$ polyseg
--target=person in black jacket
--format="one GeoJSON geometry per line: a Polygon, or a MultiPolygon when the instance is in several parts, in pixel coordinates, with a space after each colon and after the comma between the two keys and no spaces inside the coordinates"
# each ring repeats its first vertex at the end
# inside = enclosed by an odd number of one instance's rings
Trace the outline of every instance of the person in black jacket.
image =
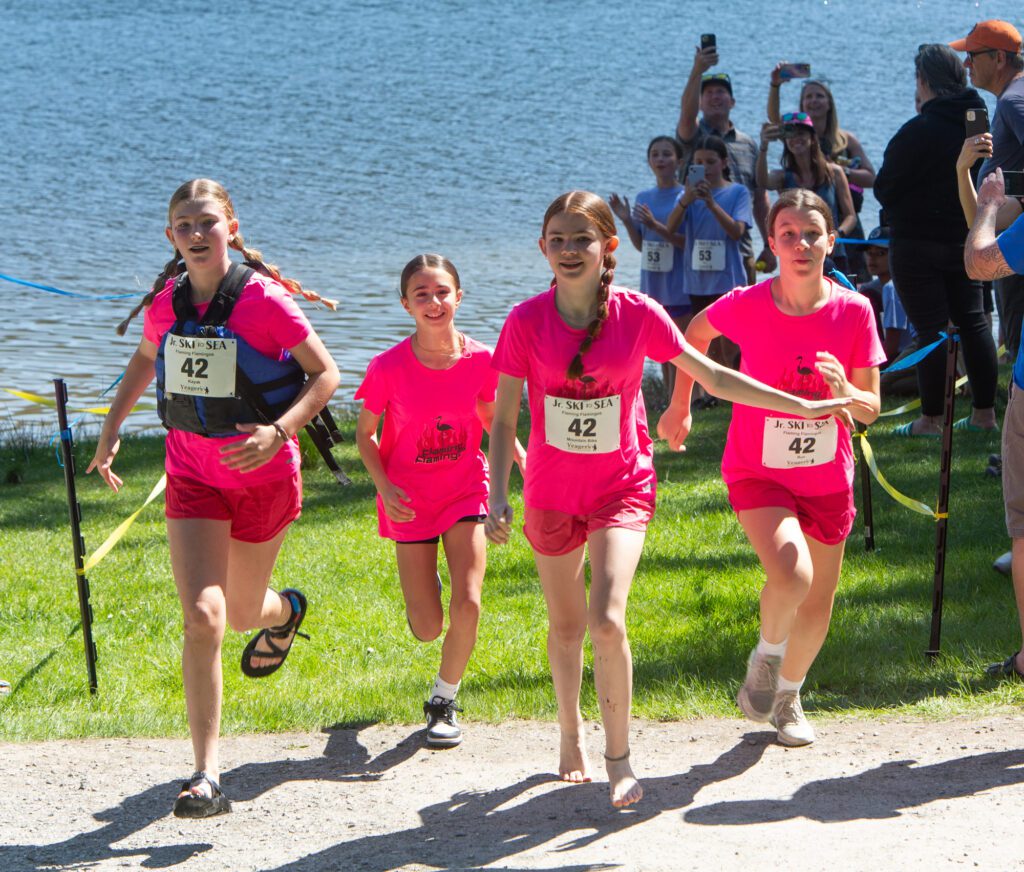
{"type": "MultiPolygon", "coordinates": [[[[978,93],[967,85],[966,72],[957,54],[944,44],[921,45],[915,60],[919,114],[903,125],[888,144],[874,190],[890,226],[890,264],[895,287],[922,346],[933,342],[950,321],[958,327],[972,396],[972,415],[955,423],[959,429],[995,429],[994,403],[997,375],[996,349],[983,309],[981,282],[970,280],[963,266],[963,248],[968,229],[959,201],[955,166],[964,140],[964,110],[986,106],[978,93]]],[[[917,365],[922,416],[893,431],[904,436],[939,436],[942,425],[945,355],[933,352],[917,365]]]]}

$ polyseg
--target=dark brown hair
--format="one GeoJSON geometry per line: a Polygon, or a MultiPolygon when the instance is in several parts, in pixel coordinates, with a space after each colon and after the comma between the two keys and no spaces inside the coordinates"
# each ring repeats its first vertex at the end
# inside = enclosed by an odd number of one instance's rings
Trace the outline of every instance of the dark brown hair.
{"type": "MultiPolygon", "coordinates": [[[[570,191],[556,198],[547,209],[542,223],[542,238],[550,221],[557,214],[572,213],[581,215],[594,224],[600,234],[607,240],[617,235],[613,214],[604,199],[589,191],[570,191]]],[[[604,322],[608,316],[608,304],[611,284],[613,280],[616,259],[610,250],[605,250],[603,268],[597,293],[598,310],[595,317],[586,329],[587,333],[567,371],[567,379],[578,380],[583,374],[582,356],[587,352],[599,335],[604,322]]]]}
{"type": "MultiPolygon", "coordinates": [[[[809,157],[815,186],[834,184],[832,174],[819,142],[818,137],[813,127],[805,125],[786,125],[798,131],[805,131],[810,138],[809,157]]],[[[781,161],[783,168],[794,173],[798,172],[796,160],[789,148],[788,139],[783,139],[784,147],[781,161]]]]}
{"type": "Polygon", "coordinates": [[[784,208],[792,208],[809,211],[815,211],[822,215],[828,233],[835,232],[834,221],[832,211],[826,202],[817,194],[809,189],[799,188],[794,188],[783,191],[770,209],[767,219],[768,236],[774,237],[775,233],[774,225],[778,215],[784,208]]]}
{"type": "Polygon", "coordinates": [[[461,283],[459,275],[454,265],[451,261],[439,254],[433,253],[425,253],[414,257],[403,268],[400,279],[400,293],[402,298],[406,297],[408,283],[417,272],[425,268],[431,268],[440,269],[448,273],[454,280],[456,289],[461,289],[461,283]]]}
{"type": "MultiPolygon", "coordinates": [[[[172,224],[174,209],[182,203],[207,199],[215,201],[222,209],[228,221],[236,220],[236,213],[230,197],[225,188],[217,182],[209,179],[193,179],[181,185],[173,194],[168,205],[168,226],[172,224]]],[[[277,281],[293,294],[300,294],[310,302],[321,302],[330,309],[336,309],[337,302],[322,297],[314,291],[304,289],[298,281],[282,276],[277,267],[264,261],[261,251],[246,247],[242,235],[237,232],[228,239],[229,247],[240,252],[246,264],[277,281]]],[[[123,335],[131,321],[143,308],[148,307],[170,278],[176,277],[185,271],[185,264],[179,251],[175,248],[172,257],[166,264],[143,299],[117,327],[117,335],[123,335]]]]}

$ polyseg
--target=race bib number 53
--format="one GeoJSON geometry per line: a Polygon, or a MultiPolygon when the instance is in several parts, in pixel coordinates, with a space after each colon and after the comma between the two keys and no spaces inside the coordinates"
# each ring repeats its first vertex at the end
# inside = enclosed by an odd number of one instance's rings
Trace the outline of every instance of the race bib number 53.
{"type": "Polygon", "coordinates": [[[830,462],[835,458],[837,449],[838,427],[835,418],[813,420],[767,417],[765,422],[762,463],[766,468],[783,469],[818,466],[830,462]]]}
{"type": "Polygon", "coordinates": [[[548,444],[570,453],[597,454],[618,450],[620,442],[620,418],[621,396],[615,395],[591,400],[573,399],[545,396],[545,439],[548,444]]]}
{"type": "Polygon", "coordinates": [[[237,342],[234,338],[181,336],[172,333],[168,336],[164,351],[165,363],[165,389],[167,393],[206,397],[233,397],[235,389],[235,370],[237,354],[237,342]]]}

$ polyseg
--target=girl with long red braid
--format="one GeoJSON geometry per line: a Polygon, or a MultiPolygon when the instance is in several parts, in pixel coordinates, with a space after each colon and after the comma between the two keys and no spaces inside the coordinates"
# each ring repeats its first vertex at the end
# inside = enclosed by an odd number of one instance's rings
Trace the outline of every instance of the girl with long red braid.
{"type": "Polygon", "coordinates": [[[545,214],[539,244],[555,275],[549,290],[514,307],[504,326],[492,362],[500,374],[490,440],[491,491],[485,533],[495,544],[509,540],[513,518],[507,495],[523,381],[528,385],[531,425],[524,486],[525,534],[533,549],[549,615],[548,654],[558,706],[561,739],[559,773],[566,782],[591,780],[579,703],[583,662],[583,640],[589,628],[594,653],[594,675],[605,734],[605,760],[613,806],[635,804],[644,794],[629,761],[629,731],[633,668],[625,624],[626,603],[655,503],[653,448],[640,389],[645,358],[670,363],[695,377],[714,395],[799,416],[841,415],[848,423],[847,398],[817,402],[794,398],[717,364],[690,348],[664,309],[644,295],[612,285],[618,239],[610,207],[596,194],[576,190],[556,198],[545,214]],[[589,603],[585,581],[585,550],[592,564],[589,603]]]}

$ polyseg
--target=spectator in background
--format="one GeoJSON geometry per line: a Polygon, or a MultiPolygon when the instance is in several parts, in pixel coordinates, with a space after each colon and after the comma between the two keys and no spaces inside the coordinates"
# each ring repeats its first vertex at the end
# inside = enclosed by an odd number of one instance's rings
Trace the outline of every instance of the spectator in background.
{"type": "MultiPolygon", "coordinates": [[[[947,45],[921,45],[915,58],[917,114],[899,129],[888,145],[875,184],[875,195],[885,210],[890,228],[890,265],[895,288],[923,346],[932,342],[951,320],[959,329],[963,354],[972,393],[972,415],[955,423],[959,429],[995,429],[994,403],[997,373],[996,351],[983,307],[981,283],[970,279],[964,269],[963,248],[967,225],[960,207],[955,167],[963,142],[965,109],[985,107],[976,91],[968,87],[965,69],[956,54],[947,45]]],[[[922,416],[893,430],[900,436],[940,436],[944,397],[945,361],[941,354],[930,354],[917,365],[922,416]]]]}
{"type": "MultiPolygon", "coordinates": [[[[965,66],[969,71],[972,84],[977,88],[988,91],[998,97],[995,113],[991,121],[991,150],[982,165],[979,178],[985,178],[997,168],[1016,171],[1024,169],[1024,59],[1021,35],[1011,23],[998,20],[987,20],[976,24],[965,38],[949,43],[952,50],[966,52],[965,66]]],[[[1008,355],[1013,360],[1016,356],[1021,336],[1021,324],[1024,317],[1024,276],[1012,274],[997,281],[995,287],[999,315],[1008,355]]],[[[969,225],[973,216],[967,215],[969,225]]]]}
{"type": "Polygon", "coordinates": [[[740,242],[748,283],[753,284],[756,280],[757,269],[770,273],[776,269],[776,259],[767,243],[766,222],[769,206],[767,191],[756,184],[755,171],[757,156],[757,144],[750,136],[738,130],[729,118],[735,104],[731,80],[727,73],[708,73],[719,61],[716,45],[703,49],[697,48],[690,74],[681,97],[680,113],[676,134],[685,151],[685,156],[681,166],[684,172],[690,161],[697,139],[712,135],[720,136],[725,142],[728,150],[731,179],[747,187],[750,192],[754,219],[762,238],[763,248],[755,260],[749,226],[740,242]],[[698,109],[701,115],[698,121],[698,109]]]}

